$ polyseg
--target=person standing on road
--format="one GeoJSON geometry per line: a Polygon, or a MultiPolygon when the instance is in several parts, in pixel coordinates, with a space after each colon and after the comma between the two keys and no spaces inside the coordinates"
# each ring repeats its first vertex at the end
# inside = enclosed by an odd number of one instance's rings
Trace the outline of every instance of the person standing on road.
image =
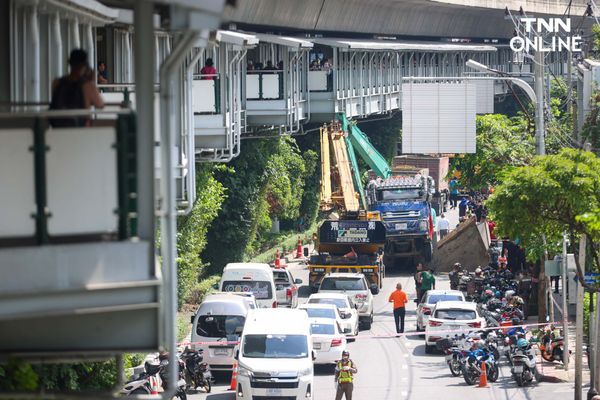
{"type": "Polygon", "coordinates": [[[449,182],[450,190],[450,196],[451,208],[456,208],[457,206],[458,199],[459,195],[459,186],[458,182],[456,178],[454,178],[449,182]]]}
{"type": "Polygon", "coordinates": [[[422,294],[421,287],[421,275],[423,268],[423,267],[422,263],[418,263],[416,267],[416,271],[414,275],[415,286],[416,290],[417,303],[420,303],[422,294]]]}
{"type": "Polygon", "coordinates": [[[390,294],[388,301],[393,303],[393,312],[395,323],[397,333],[404,333],[405,311],[405,306],[408,301],[407,295],[402,289],[401,283],[397,283],[395,291],[390,294]]]}
{"type": "Polygon", "coordinates": [[[337,383],[336,400],[341,400],[344,395],[346,400],[352,400],[353,384],[353,375],[357,373],[357,369],[355,363],[349,358],[350,354],[346,349],[342,353],[342,360],[337,362],[335,370],[335,379],[337,383]]]}
{"type": "Polygon", "coordinates": [[[441,214],[441,216],[438,222],[438,228],[440,236],[440,240],[444,239],[447,235],[448,235],[450,226],[449,221],[445,216],[445,214],[441,214]]]}
{"type": "Polygon", "coordinates": [[[435,278],[433,274],[433,272],[431,268],[427,268],[421,272],[421,296],[423,296],[426,292],[430,290],[435,289],[435,278]]]}

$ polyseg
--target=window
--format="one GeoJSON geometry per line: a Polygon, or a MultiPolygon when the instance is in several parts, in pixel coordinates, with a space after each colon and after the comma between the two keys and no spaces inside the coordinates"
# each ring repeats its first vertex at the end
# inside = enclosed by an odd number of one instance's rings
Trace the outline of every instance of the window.
{"type": "Polygon", "coordinates": [[[311,325],[311,334],[333,335],[336,333],[335,330],[335,326],[332,324],[318,324],[314,323],[312,324],[311,325]]]}
{"type": "Polygon", "coordinates": [[[444,310],[437,310],[435,313],[435,318],[441,319],[454,320],[472,320],[477,318],[476,312],[472,310],[450,309],[446,309],[444,310]]]}
{"type": "Polygon", "coordinates": [[[199,336],[214,338],[221,338],[226,337],[229,335],[237,335],[241,334],[245,321],[245,317],[240,316],[203,315],[199,317],[196,332],[199,336]]]}
{"type": "Polygon", "coordinates": [[[377,201],[388,200],[397,200],[418,199],[422,197],[423,195],[422,191],[417,189],[404,189],[400,190],[377,190],[377,201]]]}
{"type": "Polygon", "coordinates": [[[303,335],[279,335],[270,334],[266,335],[245,335],[243,345],[243,353],[244,357],[253,358],[304,358],[308,356],[308,343],[307,336],[303,335]]]}
{"type": "Polygon", "coordinates": [[[366,290],[366,284],[362,278],[339,278],[326,278],[321,282],[320,290],[348,290],[355,291],[366,290]]]}
{"type": "Polygon", "coordinates": [[[464,301],[464,297],[462,295],[454,294],[433,294],[429,296],[425,302],[427,304],[436,304],[440,301],[464,301]]]}
{"type": "Polygon", "coordinates": [[[288,283],[291,281],[289,280],[287,272],[283,271],[273,271],[273,276],[276,283],[288,283]]]}
{"type": "Polygon", "coordinates": [[[226,281],[223,283],[222,290],[224,292],[237,292],[252,293],[257,300],[264,299],[268,299],[272,298],[272,287],[270,282],[264,281],[226,281]]]}
{"type": "Polygon", "coordinates": [[[349,302],[343,299],[325,298],[312,298],[310,299],[309,299],[308,303],[315,304],[330,304],[334,305],[339,308],[350,308],[349,302]]]}
{"type": "Polygon", "coordinates": [[[334,309],[311,308],[310,308],[306,308],[305,310],[310,318],[330,318],[335,319],[336,317],[334,309]]]}

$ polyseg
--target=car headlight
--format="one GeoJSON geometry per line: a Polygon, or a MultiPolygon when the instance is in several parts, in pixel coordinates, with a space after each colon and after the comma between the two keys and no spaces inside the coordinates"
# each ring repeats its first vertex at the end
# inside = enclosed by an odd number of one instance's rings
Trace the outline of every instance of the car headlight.
{"type": "Polygon", "coordinates": [[[420,231],[424,231],[429,229],[429,221],[426,219],[421,219],[419,223],[419,229],[420,231]]]}
{"type": "Polygon", "coordinates": [[[312,368],[308,367],[304,369],[298,371],[298,375],[299,377],[308,376],[312,375],[313,371],[312,368]]]}
{"type": "Polygon", "coordinates": [[[238,364],[238,375],[240,376],[251,377],[252,373],[251,370],[245,367],[240,364],[238,364]]]}

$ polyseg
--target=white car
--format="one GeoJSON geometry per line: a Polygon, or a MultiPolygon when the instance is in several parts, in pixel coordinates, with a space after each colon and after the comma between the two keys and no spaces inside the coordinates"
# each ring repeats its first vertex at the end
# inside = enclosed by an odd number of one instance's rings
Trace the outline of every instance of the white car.
{"type": "Polygon", "coordinates": [[[277,302],[279,307],[297,308],[298,302],[298,285],[303,283],[301,279],[294,279],[290,271],[284,268],[272,268],[276,291],[277,302]]]}
{"type": "Polygon", "coordinates": [[[340,332],[344,334],[350,335],[354,332],[349,327],[344,328],[345,324],[345,318],[342,317],[343,314],[340,311],[335,305],[331,304],[323,304],[305,303],[300,305],[299,305],[298,309],[305,310],[310,318],[325,318],[330,319],[335,322],[339,325],[340,332]]]}
{"type": "Polygon", "coordinates": [[[347,294],[358,307],[359,322],[363,325],[365,329],[370,329],[373,321],[373,295],[379,292],[378,286],[374,284],[370,287],[364,275],[360,273],[330,273],[323,278],[320,284],[318,293],[340,293],[347,294]]]}
{"type": "Polygon", "coordinates": [[[484,318],[480,316],[476,303],[461,301],[438,301],[429,318],[425,331],[425,352],[428,354],[432,353],[437,342],[442,339],[453,337],[458,334],[466,333],[470,331],[482,329],[486,327],[486,322],[484,318]]]}
{"type": "Polygon", "coordinates": [[[318,365],[323,364],[334,364],[342,358],[342,352],[346,349],[347,343],[345,335],[340,331],[338,323],[334,319],[326,318],[311,318],[310,321],[313,349],[315,353],[315,357],[314,364],[318,365]]]}
{"type": "Polygon", "coordinates": [[[346,329],[350,329],[350,331],[354,336],[358,335],[359,325],[358,313],[354,304],[348,295],[341,293],[318,293],[314,294],[311,294],[308,300],[307,304],[332,304],[336,306],[340,312],[341,317],[343,321],[341,324],[342,331],[346,331],[346,329]]]}
{"type": "Polygon", "coordinates": [[[424,331],[430,315],[436,304],[440,301],[465,301],[464,295],[461,291],[455,290],[429,290],[424,295],[421,302],[418,306],[416,312],[417,317],[416,324],[417,331],[424,331]]]}

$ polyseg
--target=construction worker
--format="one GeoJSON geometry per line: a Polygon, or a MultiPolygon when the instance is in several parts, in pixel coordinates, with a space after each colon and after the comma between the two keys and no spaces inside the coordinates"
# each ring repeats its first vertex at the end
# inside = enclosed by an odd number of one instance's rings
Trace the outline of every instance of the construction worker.
{"type": "Polygon", "coordinates": [[[342,353],[342,360],[337,362],[335,372],[335,379],[337,383],[336,400],[341,400],[344,394],[346,400],[352,400],[353,384],[353,375],[357,373],[357,369],[355,363],[349,358],[351,354],[345,349],[342,353]]]}

